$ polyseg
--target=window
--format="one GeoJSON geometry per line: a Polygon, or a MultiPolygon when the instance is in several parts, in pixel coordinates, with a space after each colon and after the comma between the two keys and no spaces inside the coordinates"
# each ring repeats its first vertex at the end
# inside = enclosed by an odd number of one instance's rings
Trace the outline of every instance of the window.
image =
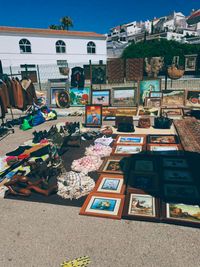
{"type": "Polygon", "coordinates": [[[89,42],[87,45],[87,53],[90,54],[95,54],[96,52],[96,46],[94,42],[89,42]]]}
{"type": "Polygon", "coordinates": [[[25,39],[21,39],[19,42],[20,53],[31,53],[31,44],[29,40],[25,39]]]}
{"type": "Polygon", "coordinates": [[[66,45],[64,41],[60,40],[59,39],[56,43],[56,53],[66,53],[66,45]]]}

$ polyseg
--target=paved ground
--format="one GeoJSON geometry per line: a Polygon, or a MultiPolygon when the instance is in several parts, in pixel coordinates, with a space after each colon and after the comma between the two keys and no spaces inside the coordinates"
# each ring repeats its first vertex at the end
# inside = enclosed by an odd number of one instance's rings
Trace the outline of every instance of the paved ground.
{"type": "MultiPolygon", "coordinates": [[[[0,200],[0,208],[1,212],[0,221],[1,225],[0,232],[1,239],[0,246],[0,267],[58,267],[65,260],[87,255],[90,256],[92,263],[88,266],[99,267],[138,267],[142,266],[149,267],[196,267],[200,266],[200,255],[199,251],[200,243],[200,230],[187,227],[183,227],[171,225],[133,221],[121,221],[81,216],[78,215],[79,208],[38,203],[25,202],[14,200],[0,200]]],[[[20,144],[32,137],[31,131],[24,132],[17,130],[15,134],[9,136],[0,143],[0,155],[15,148],[20,144]]],[[[37,127],[42,129],[50,127],[54,122],[50,122],[37,127]]],[[[66,118],[62,117],[58,121],[66,121],[66,118]]]]}

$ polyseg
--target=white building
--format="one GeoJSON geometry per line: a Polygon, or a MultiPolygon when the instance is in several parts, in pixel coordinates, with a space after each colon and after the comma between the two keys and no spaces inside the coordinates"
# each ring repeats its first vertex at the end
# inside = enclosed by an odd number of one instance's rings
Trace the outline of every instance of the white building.
{"type": "Polygon", "coordinates": [[[97,62],[100,60],[106,61],[107,57],[106,44],[106,36],[92,32],[87,32],[69,31],[46,29],[18,28],[10,27],[0,27],[0,59],[2,62],[3,67],[12,66],[19,66],[25,64],[57,64],[58,61],[67,61],[67,63],[78,63],[80,67],[81,63],[86,64],[90,60],[93,62],[97,62]]]}

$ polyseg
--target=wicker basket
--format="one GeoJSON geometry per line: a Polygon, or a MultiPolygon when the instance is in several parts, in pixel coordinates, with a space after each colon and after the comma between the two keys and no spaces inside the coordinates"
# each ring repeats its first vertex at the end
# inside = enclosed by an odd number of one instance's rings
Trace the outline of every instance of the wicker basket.
{"type": "Polygon", "coordinates": [[[169,78],[174,79],[179,79],[184,75],[184,71],[183,69],[179,69],[175,66],[171,65],[173,66],[168,67],[167,71],[168,73],[169,78]]]}

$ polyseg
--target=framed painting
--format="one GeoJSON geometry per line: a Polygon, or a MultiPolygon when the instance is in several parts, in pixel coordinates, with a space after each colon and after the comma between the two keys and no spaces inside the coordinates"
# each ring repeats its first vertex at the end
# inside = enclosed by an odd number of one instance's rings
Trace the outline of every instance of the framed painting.
{"type": "Polygon", "coordinates": [[[180,107],[184,106],[185,98],[185,90],[164,90],[163,93],[162,102],[162,106],[171,107],[180,107]]]}
{"type": "Polygon", "coordinates": [[[183,112],[181,108],[161,108],[161,112],[162,116],[173,117],[171,118],[182,116],[183,114],[183,112]]]}
{"type": "Polygon", "coordinates": [[[175,157],[163,157],[162,160],[162,164],[163,168],[174,168],[185,169],[189,168],[189,166],[186,159],[185,158],[175,157]]]}
{"type": "Polygon", "coordinates": [[[92,90],[91,93],[91,104],[101,104],[103,106],[110,106],[110,90],[92,90]]]}
{"type": "Polygon", "coordinates": [[[179,142],[178,136],[176,135],[148,135],[147,138],[147,143],[152,144],[178,144],[179,142]]]}
{"type": "Polygon", "coordinates": [[[194,200],[198,200],[199,202],[200,196],[197,188],[195,185],[181,184],[164,184],[164,195],[166,199],[170,199],[172,202],[174,199],[178,199],[182,201],[181,202],[187,201],[189,202],[193,202],[194,200]]]}
{"type": "Polygon", "coordinates": [[[118,135],[116,139],[116,145],[142,145],[146,143],[146,135],[135,135],[127,134],[125,135],[121,134],[123,135],[118,135]]]}
{"type": "Polygon", "coordinates": [[[117,108],[116,115],[117,116],[136,116],[137,114],[137,108],[131,107],[133,108],[117,108]]]}
{"type": "Polygon", "coordinates": [[[67,91],[66,90],[66,88],[65,87],[61,87],[55,88],[57,87],[51,87],[50,90],[50,106],[52,107],[56,107],[57,105],[58,94],[61,92],[67,91]]]}
{"type": "Polygon", "coordinates": [[[85,126],[88,127],[101,127],[102,123],[102,105],[86,105],[85,108],[85,126]]]}
{"type": "Polygon", "coordinates": [[[116,117],[117,108],[115,107],[102,107],[102,115],[106,117],[116,117]]]}
{"type": "Polygon", "coordinates": [[[124,173],[122,161],[123,157],[110,157],[106,158],[98,171],[100,173],[109,173],[118,174],[122,174],[124,173]]]}
{"type": "Polygon", "coordinates": [[[93,193],[88,196],[81,209],[79,214],[82,215],[93,216],[98,217],[102,217],[114,219],[121,219],[123,207],[124,205],[124,195],[104,194],[97,193],[93,193]]]}
{"type": "Polygon", "coordinates": [[[116,120],[116,116],[106,116],[106,118],[105,116],[103,120],[106,121],[115,121],[116,120]]]}
{"type": "Polygon", "coordinates": [[[162,98],[162,91],[158,92],[150,92],[150,97],[153,98],[162,98]]]}
{"type": "Polygon", "coordinates": [[[140,104],[144,104],[145,100],[146,97],[150,97],[150,93],[153,92],[160,92],[161,90],[161,80],[159,79],[146,79],[148,80],[144,80],[140,81],[139,88],[139,102],[140,104]]]}
{"type": "Polygon", "coordinates": [[[185,71],[187,72],[192,71],[192,72],[196,71],[197,55],[186,55],[185,58],[185,71]]]}
{"type": "Polygon", "coordinates": [[[169,223],[187,226],[196,227],[200,228],[200,206],[198,205],[191,205],[180,203],[164,203],[163,201],[162,206],[162,221],[169,223]]]}
{"type": "Polygon", "coordinates": [[[145,106],[148,108],[159,108],[161,105],[161,98],[150,97],[146,97],[145,100],[145,106]]]}
{"type": "Polygon", "coordinates": [[[127,183],[129,187],[136,188],[142,190],[144,190],[144,192],[155,192],[153,193],[159,192],[159,178],[157,174],[155,173],[150,173],[146,172],[142,173],[143,172],[138,172],[130,171],[129,174],[127,183]]]}
{"type": "Polygon", "coordinates": [[[121,194],[123,195],[125,191],[124,177],[123,175],[103,174],[99,176],[99,178],[93,191],[93,192],[115,194],[121,194]]]}
{"type": "Polygon", "coordinates": [[[147,151],[151,153],[151,154],[160,155],[181,155],[183,153],[182,148],[179,144],[161,144],[157,145],[149,144],[147,146],[147,151]]]}
{"type": "Polygon", "coordinates": [[[90,98],[90,88],[88,87],[84,87],[86,88],[71,88],[69,89],[70,99],[70,105],[73,106],[84,106],[88,104],[89,104],[90,98]]]}
{"type": "Polygon", "coordinates": [[[128,189],[128,192],[125,199],[125,203],[123,213],[123,218],[128,219],[137,220],[158,221],[159,221],[159,202],[155,197],[145,193],[144,191],[135,189],[128,189]]]}
{"type": "Polygon", "coordinates": [[[123,88],[113,88],[112,91],[112,106],[121,107],[125,107],[136,106],[137,104],[137,88],[125,88],[121,87],[123,88]]]}
{"type": "Polygon", "coordinates": [[[136,155],[135,157],[131,158],[131,170],[135,172],[150,173],[155,172],[157,171],[156,158],[155,158],[151,156],[150,157],[145,155],[136,155]]]}
{"type": "Polygon", "coordinates": [[[92,84],[106,84],[106,65],[92,65],[92,84]]]}
{"type": "Polygon", "coordinates": [[[143,146],[141,145],[116,145],[118,146],[114,146],[112,151],[112,155],[130,155],[139,153],[143,152],[143,146]]]}
{"type": "Polygon", "coordinates": [[[189,182],[189,183],[193,182],[192,174],[191,174],[189,170],[185,169],[187,170],[171,169],[164,169],[163,172],[163,178],[165,182],[185,183],[189,182]]]}
{"type": "Polygon", "coordinates": [[[193,107],[195,107],[200,108],[200,90],[187,90],[186,93],[186,97],[185,102],[186,106],[193,107]]]}
{"type": "Polygon", "coordinates": [[[137,116],[159,116],[160,112],[160,108],[151,108],[139,107],[138,110],[137,116]]]}

